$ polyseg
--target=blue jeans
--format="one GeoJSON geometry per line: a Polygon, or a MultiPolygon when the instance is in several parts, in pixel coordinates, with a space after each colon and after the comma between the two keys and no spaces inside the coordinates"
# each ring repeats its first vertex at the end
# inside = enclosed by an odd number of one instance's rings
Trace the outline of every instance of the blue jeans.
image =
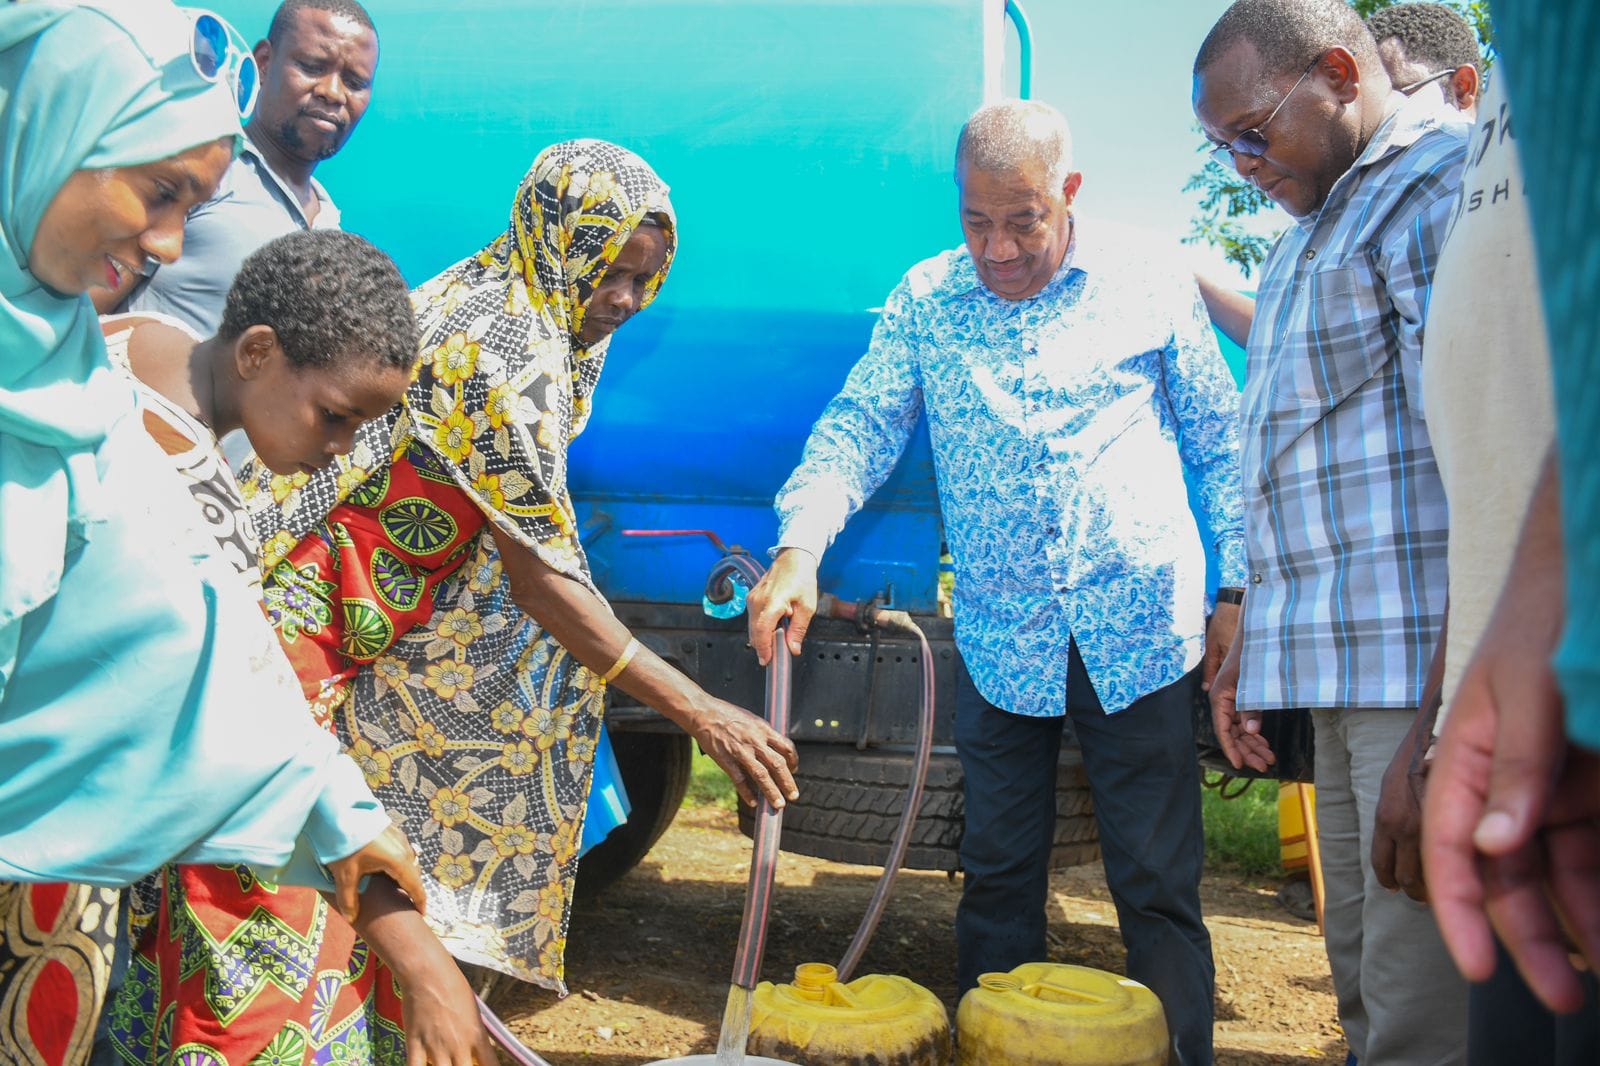
{"type": "Polygon", "coordinates": [[[1025,962],[1046,961],[1046,902],[1049,856],[1056,816],[1055,785],[1064,719],[1070,717],[1079,741],[1095,807],[1105,871],[1127,953],[1127,975],[1151,988],[1163,1004],[1178,1063],[1197,1066],[1212,1063],[1214,973],[1209,934],[1201,919],[1198,888],[1203,868],[1203,836],[1193,718],[1198,671],[1146,696],[1118,714],[1105,715],[1074,644],[1070,648],[1066,716],[1017,716],[990,705],[977,691],[963,663],[958,670],[955,735],[965,778],[965,823],[961,852],[963,891],[956,918],[959,989],[964,994],[984,972],[1007,971],[1025,962]]]}

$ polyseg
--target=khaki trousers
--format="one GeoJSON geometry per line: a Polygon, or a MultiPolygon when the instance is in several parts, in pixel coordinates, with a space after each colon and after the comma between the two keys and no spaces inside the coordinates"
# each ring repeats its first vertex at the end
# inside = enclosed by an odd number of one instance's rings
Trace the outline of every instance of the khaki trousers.
{"type": "Polygon", "coordinates": [[[1392,893],[1376,882],[1369,856],[1383,774],[1413,721],[1414,711],[1379,709],[1313,710],[1315,737],[1316,814],[1324,876],[1326,946],[1347,1043],[1361,1066],[1442,1066],[1466,1062],[1467,984],[1457,972],[1442,941],[1430,909],[1399,892],[1392,893]]]}

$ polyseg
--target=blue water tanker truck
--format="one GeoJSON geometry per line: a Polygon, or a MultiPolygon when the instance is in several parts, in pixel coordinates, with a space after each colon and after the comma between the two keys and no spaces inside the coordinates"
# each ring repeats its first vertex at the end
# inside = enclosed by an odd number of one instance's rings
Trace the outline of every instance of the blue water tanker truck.
{"type": "MultiPolygon", "coordinates": [[[[706,577],[719,551],[703,533],[640,537],[630,531],[708,531],[764,561],[777,533],[772,498],[798,460],[811,425],[866,347],[878,306],[910,265],[960,241],[951,168],[959,126],[982,101],[1019,94],[1019,73],[1004,58],[1018,47],[1025,82],[1031,47],[1020,12],[999,0],[590,0],[572,3],[385,0],[371,5],[382,48],[371,106],[348,146],[317,172],[341,206],[344,224],[388,251],[415,285],[503,232],[518,182],[542,146],[581,135],[612,140],[639,152],[671,186],[681,233],[676,263],[658,301],[614,338],[588,429],[570,448],[570,483],[597,585],[639,639],[718,696],[760,711],[763,680],[740,617],[706,599],[706,577]]],[[[901,810],[916,723],[920,650],[910,639],[819,618],[794,669],[793,738],[799,747],[801,799],[785,811],[784,848],[842,861],[883,862],[901,810]]],[[[845,603],[875,603],[912,612],[929,637],[937,672],[935,749],[907,866],[954,871],[961,831],[961,776],[951,738],[955,655],[951,623],[938,609],[941,529],[926,426],[920,428],[894,472],[826,554],[820,586],[845,603]]],[[[629,821],[583,858],[580,884],[596,888],[635,865],[674,818],[690,776],[692,740],[664,719],[613,690],[606,720],[632,806],[629,821]]],[[[1095,823],[1076,745],[1065,744],[1060,769],[1055,863],[1090,862],[1097,854],[1095,823]]],[[[252,38],[263,34],[273,6],[258,0],[214,5],[252,38]]]]}

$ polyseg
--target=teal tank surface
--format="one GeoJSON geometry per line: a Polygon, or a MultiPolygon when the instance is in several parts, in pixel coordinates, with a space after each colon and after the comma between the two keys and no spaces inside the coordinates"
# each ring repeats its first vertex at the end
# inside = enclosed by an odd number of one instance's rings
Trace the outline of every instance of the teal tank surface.
{"type": "MultiPolygon", "coordinates": [[[[370,108],[343,151],[317,171],[342,209],[345,228],[362,233],[394,257],[414,285],[503,232],[516,185],[540,147],[579,135],[617,141],[644,156],[670,185],[682,232],[677,262],[659,301],[614,339],[590,427],[571,450],[573,492],[597,581],[612,599],[697,603],[714,553],[701,538],[621,538],[622,528],[710,528],[760,554],[776,539],[771,499],[797,461],[810,425],[865,349],[878,306],[912,263],[961,242],[950,166],[960,123],[985,99],[1017,90],[1002,84],[1004,5],[973,0],[892,0],[888,2],[587,0],[577,4],[380,0],[369,5],[380,35],[381,56],[370,108]]],[[[898,606],[933,610],[939,550],[938,516],[926,430],[920,428],[899,469],[830,552],[822,584],[846,598],[865,598],[891,587],[898,606]]],[[[275,4],[219,2],[214,8],[253,40],[264,35],[275,4]]]]}

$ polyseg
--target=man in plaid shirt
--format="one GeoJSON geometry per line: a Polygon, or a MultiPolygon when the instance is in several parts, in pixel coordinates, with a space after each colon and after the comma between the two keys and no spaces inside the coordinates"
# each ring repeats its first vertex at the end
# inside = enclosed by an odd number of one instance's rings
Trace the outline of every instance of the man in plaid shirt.
{"type": "Polygon", "coordinates": [[[1237,0],[1214,26],[1195,60],[1194,109],[1217,156],[1295,218],[1264,264],[1242,400],[1241,447],[1248,575],[1241,627],[1210,692],[1219,739],[1233,764],[1265,769],[1273,757],[1259,729],[1262,710],[1313,708],[1328,955],[1347,1043],[1362,1066],[1463,1061],[1466,995],[1426,906],[1380,888],[1370,866],[1370,844],[1382,776],[1421,703],[1446,596],[1446,506],[1422,411],[1420,375],[1423,329],[1433,268],[1446,231],[1465,158],[1467,125],[1432,92],[1407,97],[1394,91],[1369,32],[1343,0],[1237,0]]]}

